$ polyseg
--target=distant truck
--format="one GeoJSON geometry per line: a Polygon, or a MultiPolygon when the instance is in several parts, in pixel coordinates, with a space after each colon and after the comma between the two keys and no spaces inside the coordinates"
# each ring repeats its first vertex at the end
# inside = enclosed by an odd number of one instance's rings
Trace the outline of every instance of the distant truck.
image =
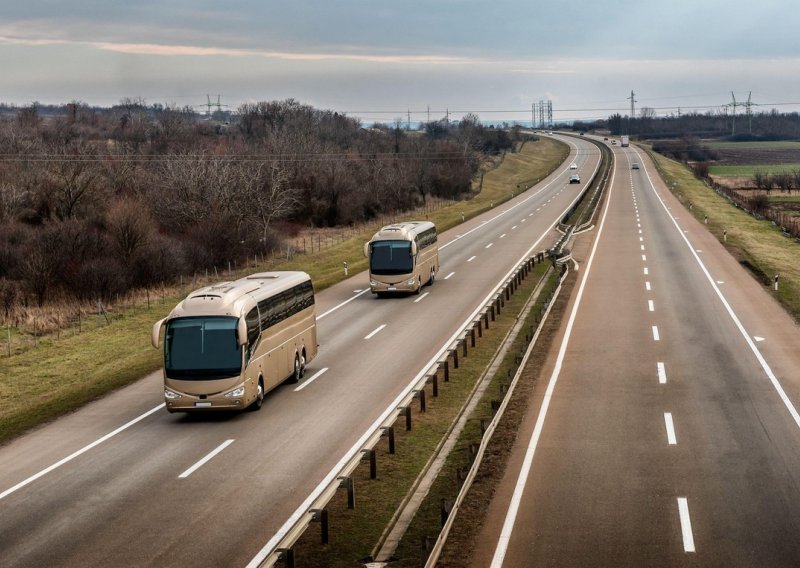
{"type": "Polygon", "coordinates": [[[629,145],[629,138],[627,135],[623,135],[622,137],[621,135],[621,147],[628,147],[629,145]]]}

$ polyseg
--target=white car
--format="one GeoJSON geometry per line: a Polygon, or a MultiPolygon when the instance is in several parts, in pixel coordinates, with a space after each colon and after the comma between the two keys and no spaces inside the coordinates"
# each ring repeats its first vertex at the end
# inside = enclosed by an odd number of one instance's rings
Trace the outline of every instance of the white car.
{"type": "Polygon", "coordinates": [[[578,165],[574,162],[570,164],[569,168],[572,170],[573,170],[577,169],[578,165]]]}
{"type": "Polygon", "coordinates": [[[569,183],[571,184],[576,183],[580,183],[580,176],[577,174],[573,174],[569,179],[569,183]]]}

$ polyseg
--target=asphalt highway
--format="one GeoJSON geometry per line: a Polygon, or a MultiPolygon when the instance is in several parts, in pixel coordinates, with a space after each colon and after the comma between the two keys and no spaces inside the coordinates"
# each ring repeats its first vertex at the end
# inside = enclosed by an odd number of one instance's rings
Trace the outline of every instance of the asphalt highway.
{"type": "Polygon", "coordinates": [[[471,566],[800,566],[800,374],[800,329],[778,304],[665,188],[648,157],[633,148],[616,148],[614,182],[595,235],[572,248],[580,268],[573,298],[522,428],[504,480],[490,504],[471,566]],[[630,169],[635,160],[642,169],[630,169]]]}
{"type": "Polygon", "coordinates": [[[553,175],[517,197],[439,237],[441,269],[433,286],[424,288],[419,296],[377,300],[367,290],[367,274],[359,274],[317,295],[319,353],[299,385],[285,385],[268,394],[261,412],[230,415],[170,415],[164,410],[162,377],[158,372],[0,448],[0,565],[5,566],[246,566],[268,540],[285,529],[285,523],[317,485],[504,276],[526,253],[544,249],[555,241],[554,226],[599,164],[599,149],[584,140],[568,139],[572,149],[570,157],[553,175]],[[567,184],[573,159],[584,182],[579,186],[567,184]]]}

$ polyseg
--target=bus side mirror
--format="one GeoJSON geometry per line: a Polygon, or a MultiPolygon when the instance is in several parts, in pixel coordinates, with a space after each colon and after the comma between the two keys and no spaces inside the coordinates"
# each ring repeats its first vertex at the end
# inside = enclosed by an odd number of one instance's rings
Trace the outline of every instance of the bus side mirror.
{"type": "Polygon", "coordinates": [[[364,245],[364,256],[368,258],[369,256],[369,242],[366,242],[364,245]]]}
{"type": "Polygon", "coordinates": [[[417,255],[418,250],[417,243],[414,241],[412,241],[411,244],[411,255],[412,257],[417,255]]]}
{"type": "Polygon", "coordinates": [[[159,345],[159,340],[160,330],[162,326],[166,320],[166,318],[158,321],[153,325],[151,337],[151,343],[154,348],[158,349],[159,345]]]}
{"type": "Polygon", "coordinates": [[[245,346],[248,342],[247,324],[245,318],[239,318],[237,326],[237,341],[239,346],[245,346]]]}

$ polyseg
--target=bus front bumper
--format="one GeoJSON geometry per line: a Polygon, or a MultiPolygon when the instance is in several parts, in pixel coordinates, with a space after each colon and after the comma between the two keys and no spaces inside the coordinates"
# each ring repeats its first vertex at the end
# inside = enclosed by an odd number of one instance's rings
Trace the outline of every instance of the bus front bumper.
{"type": "Polygon", "coordinates": [[[247,407],[252,400],[245,400],[245,396],[232,398],[219,394],[202,397],[198,395],[172,392],[170,396],[165,396],[165,401],[166,409],[170,412],[193,412],[216,411],[230,411],[241,410],[247,407]]]}
{"type": "Polygon", "coordinates": [[[413,292],[417,290],[419,286],[417,280],[412,278],[395,283],[386,283],[373,280],[370,283],[370,288],[372,293],[402,293],[413,292]]]}

